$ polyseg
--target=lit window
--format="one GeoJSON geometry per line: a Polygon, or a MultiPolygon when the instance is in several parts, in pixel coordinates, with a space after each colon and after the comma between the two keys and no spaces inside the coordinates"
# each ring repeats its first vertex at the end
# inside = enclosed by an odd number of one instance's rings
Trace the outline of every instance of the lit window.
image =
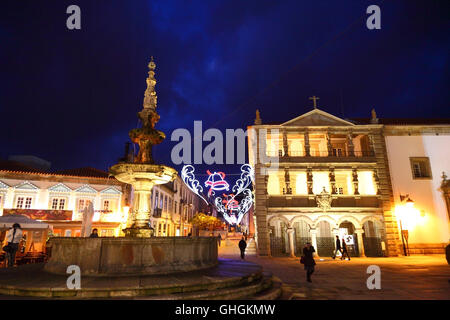
{"type": "Polygon", "coordinates": [[[373,173],[372,171],[358,171],[357,176],[358,174],[358,189],[360,194],[363,195],[376,195],[376,186],[374,182],[373,173]]]}
{"type": "Polygon", "coordinates": [[[85,199],[79,199],[78,204],[78,211],[81,212],[86,208],[88,207],[91,202],[91,200],[85,199]]]}
{"type": "Polygon", "coordinates": [[[267,191],[269,195],[277,195],[281,194],[279,177],[278,176],[277,172],[272,172],[269,174],[267,186],[267,191]]]}
{"type": "Polygon", "coordinates": [[[31,207],[32,199],[31,197],[27,197],[25,201],[25,209],[30,209],[31,207]]]}
{"type": "Polygon", "coordinates": [[[64,210],[65,208],[65,199],[63,198],[59,200],[59,205],[58,209],[60,210],[64,210]]]}
{"type": "Polygon", "coordinates": [[[52,201],[52,210],[57,210],[58,204],[58,199],[56,198],[55,197],[52,201]]]}
{"type": "Polygon", "coordinates": [[[52,210],[64,210],[65,208],[65,199],[63,198],[53,198],[52,201],[52,210]]]}
{"type": "Polygon", "coordinates": [[[301,172],[296,175],[296,184],[295,193],[299,195],[300,194],[304,194],[302,195],[308,194],[307,183],[307,179],[306,172],[301,172]]]}
{"type": "Polygon", "coordinates": [[[322,193],[324,188],[325,188],[326,192],[330,193],[329,173],[327,172],[313,172],[313,192],[314,194],[318,194],[322,193]]]}
{"type": "Polygon", "coordinates": [[[16,208],[19,209],[23,208],[24,198],[22,197],[18,197],[17,200],[16,204],[16,208]]]}
{"type": "Polygon", "coordinates": [[[430,164],[429,159],[428,157],[411,157],[410,160],[412,172],[413,179],[431,179],[432,177],[430,164]]]}

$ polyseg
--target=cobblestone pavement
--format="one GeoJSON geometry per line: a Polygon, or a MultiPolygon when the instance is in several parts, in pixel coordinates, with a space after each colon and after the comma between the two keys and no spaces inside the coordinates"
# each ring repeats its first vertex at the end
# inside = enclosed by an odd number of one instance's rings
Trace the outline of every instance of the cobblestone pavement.
{"type": "MultiPolygon", "coordinates": [[[[330,258],[316,259],[316,270],[312,277],[312,283],[306,282],[305,272],[298,258],[280,257],[259,257],[253,256],[246,256],[246,260],[262,265],[265,271],[270,271],[283,282],[283,290],[282,299],[302,300],[307,299],[359,299],[368,300],[397,299],[429,299],[450,300],[450,267],[447,263],[444,255],[415,256],[386,258],[353,258],[349,261],[335,260],[330,258]],[[366,283],[369,275],[366,268],[371,265],[376,265],[380,267],[381,273],[381,289],[368,290],[366,283]]],[[[231,248],[222,247],[219,251],[220,256],[230,258],[239,259],[238,253],[231,248]]]]}

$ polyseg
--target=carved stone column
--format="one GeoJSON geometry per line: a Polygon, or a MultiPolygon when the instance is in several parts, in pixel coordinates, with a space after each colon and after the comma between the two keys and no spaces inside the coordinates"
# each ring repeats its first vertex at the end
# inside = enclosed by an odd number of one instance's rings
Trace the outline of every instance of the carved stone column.
{"type": "Polygon", "coordinates": [[[290,156],[289,155],[289,148],[288,143],[287,134],[286,130],[283,130],[282,135],[283,133],[283,141],[284,157],[290,156]]]}
{"type": "Polygon", "coordinates": [[[373,172],[373,178],[376,185],[377,191],[377,195],[381,195],[380,181],[377,170],[376,168],[373,172]]]}
{"type": "Polygon", "coordinates": [[[364,232],[362,228],[360,229],[356,229],[355,232],[357,235],[357,239],[359,255],[361,257],[365,257],[364,245],[363,240],[363,235],[362,237],[363,232],[364,232]]]}
{"type": "Polygon", "coordinates": [[[289,168],[285,168],[285,182],[286,194],[292,194],[292,190],[290,186],[290,179],[289,168]]]}
{"type": "Polygon", "coordinates": [[[332,150],[333,152],[333,150],[331,142],[330,132],[328,131],[327,130],[326,136],[327,142],[328,156],[333,156],[332,150]]]}
{"type": "Polygon", "coordinates": [[[368,134],[369,144],[369,154],[370,152],[369,156],[375,156],[375,152],[373,151],[375,150],[374,143],[374,138],[372,134],[368,134]]]}
{"type": "Polygon", "coordinates": [[[352,174],[354,190],[354,195],[359,195],[359,184],[357,170],[358,169],[354,168],[352,170],[352,174]]]}
{"type": "Polygon", "coordinates": [[[335,177],[334,168],[330,167],[329,170],[329,178],[331,186],[331,194],[335,194],[337,193],[336,188],[336,184],[335,177]]]}
{"type": "Polygon", "coordinates": [[[290,256],[291,257],[295,257],[295,253],[294,236],[294,229],[292,228],[288,228],[287,231],[289,240],[290,256]]]}
{"type": "Polygon", "coordinates": [[[354,152],[353,135],[351,132],[348,135],[347,133],[347,138],[348,152],[348,156],[352,157],[355,156],[354,152]]]}
{"type": "Polygon", "coordinates": [[[311,195],[313,194],[313,177],[312,170],[313,169],[309,168],[307,170],[307,182],[308,194],[311,195]]]}
{"type": "Polygon", "coordinates": [[[317,231],[314,227],[314,229],[310,229],[311,241],[312,246],[313,246],[316,251],[315,256],[318,257],[319,257],[317,245],[317,231]]]}
{"type": "Polygon", "coordinates": [[[305,156],[310,156],[310,150],[309,137],[309,133],[307,129],[304,133],[304,140],[305,152],[305,156]]]}

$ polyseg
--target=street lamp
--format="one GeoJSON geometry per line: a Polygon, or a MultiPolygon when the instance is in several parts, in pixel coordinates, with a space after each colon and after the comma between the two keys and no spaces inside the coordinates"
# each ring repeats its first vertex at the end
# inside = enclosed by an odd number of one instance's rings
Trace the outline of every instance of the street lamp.
{"type": "MultiPolygon", "coordinates": [[[[399,219],[399,220],[402,238],[402,242],[404,254],[405,256],[409,256],[408,236],[409,234],[408,230],[403,230],[402,221],[405,217],[404,216],[399,219]],[[406,246],[405,244],[406,241],[406,246]]],[[[409,211],[413,209],[414,209],[414,201],[410,198],[408,194],[406,195],[400,195],[400,201],[405,204],[405,208],[409,211]]]]}

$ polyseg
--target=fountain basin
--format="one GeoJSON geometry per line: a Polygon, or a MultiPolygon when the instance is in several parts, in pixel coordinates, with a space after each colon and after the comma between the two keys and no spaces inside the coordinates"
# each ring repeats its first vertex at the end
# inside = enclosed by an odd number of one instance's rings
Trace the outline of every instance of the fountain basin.
{"type": "Polygon", "coordinates": [[[155,184],[164,184],[169,182],[176,178],[177,172],[176,170],[170,167],[163,165],[150,164],[130,163],[120,163],[115,165],[110,168],[110,173],[118,180],[125,183],[130,184],[134,186],[144,183],[145,184],[144,189],[145,187],[150,188],[155,184]]]}
{"type": "Polygon", "coordinates": [[[75,238],[56,237],[50,239],[51,250],[51,257],[43,269],[48,272],[67,275],[67,267],[71,265],[79,266],[82,275],[99,276],[142,275],[165,274],[203,269],[216,266],[218,262],[218,253],[217,238],[209,237],[165,237],[143,238],[75,238]]]}

